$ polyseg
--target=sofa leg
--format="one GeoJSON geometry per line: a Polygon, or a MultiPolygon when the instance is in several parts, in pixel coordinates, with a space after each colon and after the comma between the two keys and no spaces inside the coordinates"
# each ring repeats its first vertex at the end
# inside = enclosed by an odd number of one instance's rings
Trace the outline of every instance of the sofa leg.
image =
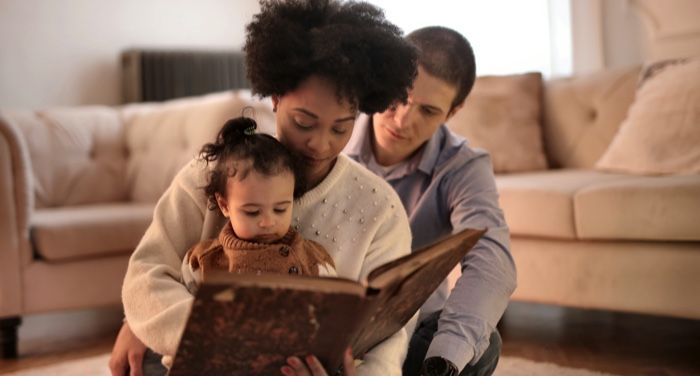
{"type": "Polygon", "coordinates": [[[16,359],[18,356],[18,328],[22,321],[20,317],[16,316],[14,317],[9,317],[0,319],[0,359],[16,359]]]}

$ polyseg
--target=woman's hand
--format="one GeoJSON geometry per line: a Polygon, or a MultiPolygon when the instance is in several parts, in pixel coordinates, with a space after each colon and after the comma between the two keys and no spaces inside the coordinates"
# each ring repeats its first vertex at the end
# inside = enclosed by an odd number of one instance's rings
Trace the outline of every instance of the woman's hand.
{"type": "MultiPolygon", "coordinates": [[[[328,376],[328,374],[319,361],[315,356],[310,355],[306,357],[306,363],[297,357],[291,357],[287,359],[287,365],[281,367],[282,374],[286,376],[328,376]]],[[[345,376],[356,376],[356,371],[354,366],[354,362],[351,349],[349,347],[345,352],[343,361],[344,373],[345,376]]]]}
{"type": "Polygon", "coordinates": [[[125,321],[119,332],[110,357],[109,366],[112,376],[122,376],[127,375],[127,370],[130,370],[129,376],[142,376],[142,363],[146,347],[133,333],[125,321]]]}

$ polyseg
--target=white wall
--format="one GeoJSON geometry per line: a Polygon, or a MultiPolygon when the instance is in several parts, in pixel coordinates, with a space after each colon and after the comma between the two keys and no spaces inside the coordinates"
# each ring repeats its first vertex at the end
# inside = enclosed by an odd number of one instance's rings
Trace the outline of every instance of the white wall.
{"type": "MultiPolygon", "coordinates": [[[[244,26],[259,9],[258,0],[0,0],[0,108],[16,107],[35,108],[58,105],[97,104],[119,104],[120,98],[119,53],[129,47],[167,47],[240,48],[244,41],[244,26]]],[[[579,74],[606,68],[636,64],[662,57],[679,55],[693,46],[700,46],[697,21],[700,17],[700,0],[571,0],[573,35],[573,74],[579,74]]],[[[369,0],[385,6],[393,0],[369,0]]],[[[421,17],[423,23],[441,23],[421,17]]],[[[461,19],[457,12],[450,19],[461,19]]],[[[502,35],[516,33],[511,29],[502,35]]],[[[410,25],[409,30],[422,25],[410,25]]],[[[548,0],[555,3],[566,0],[548,0]]]]}
{"type": "Polygon", "coordinates": [[[244,42],[244,27],[259,9],[257,0],[0,0],[0,108],[36,108],[58,105],[99,104],[120,104],[119,54],[122,50],[132,47],[162,47],[241,48],[244,42]]]}

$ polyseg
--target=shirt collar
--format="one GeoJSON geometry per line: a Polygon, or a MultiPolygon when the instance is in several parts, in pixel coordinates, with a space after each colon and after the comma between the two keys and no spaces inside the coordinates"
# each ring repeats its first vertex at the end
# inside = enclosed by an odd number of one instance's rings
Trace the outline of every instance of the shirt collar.
{"type": "MultiPolygon", "coordinates": [[[[344,149],[345,153],[354,159],[359,161],[366,166],[372,161],[376,162],[371,144],[372,120],[371,116],[365,114],[361,114],[356,121],[354,127],[352,137],[344,149]]],[[[440,151],[440,145],[441,141],[444,137],[444,125],[441,125],[433,135],[417,152],[416,156],[420,156],[420,159],[416,162],[414,156],[399,163],[403,164],[406,163],[411,165],[407,174],[416,170],[416,169],[426,174],[431,175],[437,163],[440,151]]]]}
{"type": "Polygon", "coordinates": [[[368,161],[365,159],[373,154],[370,143],[369,130],[371,118],[368,114],[360,114],[355,122],[350,140],[344,149],[344,152],[353,159],[366,163],[368,161]]]}

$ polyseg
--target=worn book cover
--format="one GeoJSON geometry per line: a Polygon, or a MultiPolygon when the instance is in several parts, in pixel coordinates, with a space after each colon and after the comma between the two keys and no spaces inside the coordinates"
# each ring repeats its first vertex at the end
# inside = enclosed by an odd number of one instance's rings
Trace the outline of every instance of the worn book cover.
{"type": "Polygon", "coordinates": [[[266,375],[280,374],[280,368],[289,356],[316,355],[329,371],[341,368],[343,351],[350,345],[357,359],[376,345],[402,328],[486,230],[467,229],[435,244],[383,265],[372,271],[365,283],[341,278],[328,278],[267,274],[263,275],[219,273],[201,285],[196,294],[189,318],[176,353],[170,375],[216,374],[266,375]]]}

